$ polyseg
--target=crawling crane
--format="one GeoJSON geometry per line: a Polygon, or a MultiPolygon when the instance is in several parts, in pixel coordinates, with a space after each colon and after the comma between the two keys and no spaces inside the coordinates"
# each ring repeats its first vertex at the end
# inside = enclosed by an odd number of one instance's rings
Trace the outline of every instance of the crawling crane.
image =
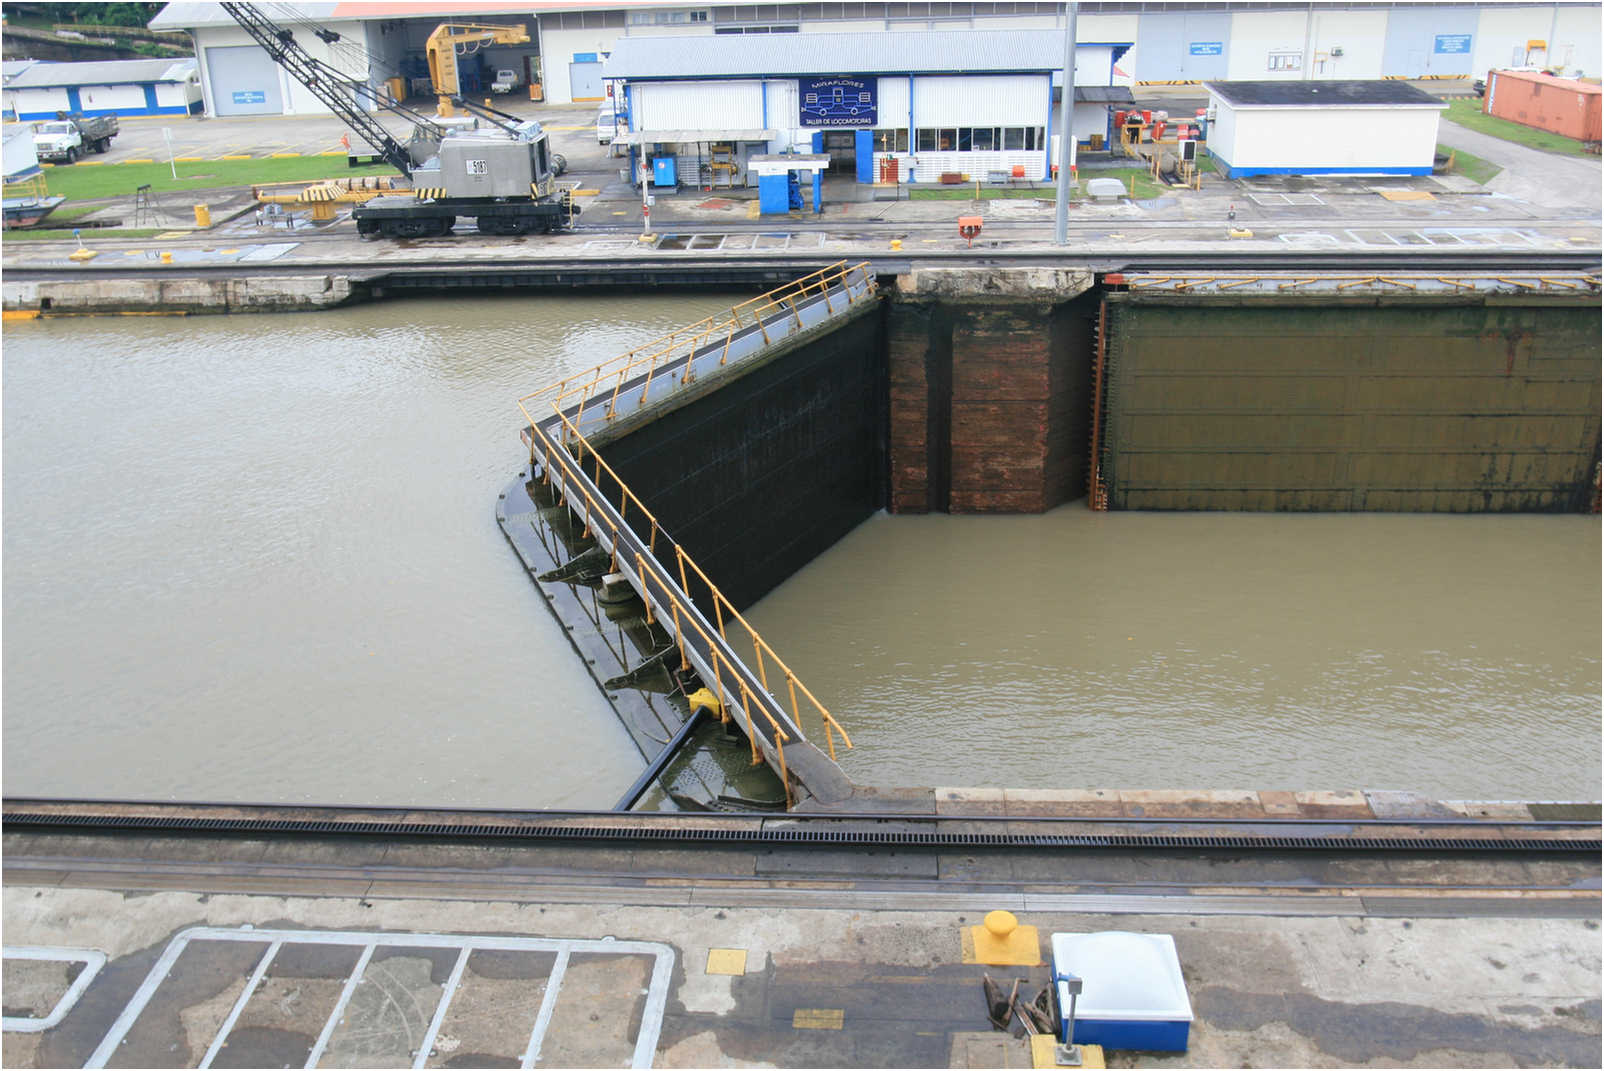
{"type": "MultiPolygon", "coordinates": [[[[291,31],[275,24],[253,3],[224,2],[220,6],[280,65],[376,150],[378,155],[412,181],[412,194],[375,197],[352,210],[359,235],[405,238],[448,235],[460,217],[473,218],[481,233],[510,235],[553,231],[571,227],[579,212],[568,189],[557,187],[556,178],[561,168],[539,123],[457,100],[476,115],[470,128],[455,126],[385,101],[366,84],[311,56],[295,39],[291,31]],[[412,136],[404,145],[376,119],[364,104],[381,106],[413,124],[412,136]]],[[[334,31],[318,30],[319,37],[338,39],[334,31]]]]}

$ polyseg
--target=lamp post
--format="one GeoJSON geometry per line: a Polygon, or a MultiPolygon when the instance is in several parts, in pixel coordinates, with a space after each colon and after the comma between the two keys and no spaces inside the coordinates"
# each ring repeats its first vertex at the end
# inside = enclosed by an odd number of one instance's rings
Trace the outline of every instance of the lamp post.
{"type": "Polygon", "coordinates": [[[1067,245],[1067,224],[1070,180],[1075,166],[1075,145],[1072,126],[1072,116],[1074,104],[1074,76],[1076,45],[1077,0],[1069,0],[1066,6],[1065,45],[1065,57],[1060,104],[1060,138],[1055,220],[1055,243],[1061,245],[1067,245]]]}

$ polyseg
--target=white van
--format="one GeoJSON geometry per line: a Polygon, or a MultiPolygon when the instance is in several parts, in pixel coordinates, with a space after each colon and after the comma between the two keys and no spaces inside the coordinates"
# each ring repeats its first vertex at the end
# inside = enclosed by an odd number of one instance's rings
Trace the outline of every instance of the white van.
{"type": "Polygon", "coordinates": [[[599,144],[606,145],[613,141],[616,132],[620,134],[628,130],[628,116],[626,111],[616,110],[610,105],[604,105],[598,113],[596,124],[596,131],[599,144]]]}

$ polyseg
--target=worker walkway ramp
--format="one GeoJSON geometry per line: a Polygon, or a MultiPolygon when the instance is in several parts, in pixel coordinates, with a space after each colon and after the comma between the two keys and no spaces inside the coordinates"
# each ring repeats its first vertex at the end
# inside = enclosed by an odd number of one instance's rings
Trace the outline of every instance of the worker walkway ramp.
{"type": "MultiPolygon", "coordinates": [[[[638,493],[627,486],[600,454],[601,443],[715,388],[744,365],[756,365],[800,339],[864,312],[876,299],[876,280],[866,265],[840,262],[520,399],[530,457],[530,476],[548,485],[595,545],[589,553],[607,585],[627,582],[643,603],[646,621],[670,635],[694,718],[704,710],[745,733],[754,763],[766,762],[783,782],[788,807],[810,799],[822,804],[840,803],[852,795],[853,785],[835,763],[837,741],[850,748],[848,734],[659,522],[638,493]],[[822,752],[805,734],[804,725],[823,737],[822,752]]],[[[682,731],[647,769],[643,782],[659,772],[688,734],[682,731]]],[[[634,790],[619,806],[627,810],[640,795],[634,790]]]]}
{"type": "Polygon", "coordinates": [[[716,372],[751,362],[800,335],[860,309],[876,293],[875,279],[865,262],[852,267],[841,262],[641,346],[588,371],[569,377],[520,401],[535,407],[535,416],[548,432],[594,438],[603,431],[615,433],[635,416],[649,416],[716,372]],[[562,430],[557,414],[565,415],[572,428],[562,430]]]}

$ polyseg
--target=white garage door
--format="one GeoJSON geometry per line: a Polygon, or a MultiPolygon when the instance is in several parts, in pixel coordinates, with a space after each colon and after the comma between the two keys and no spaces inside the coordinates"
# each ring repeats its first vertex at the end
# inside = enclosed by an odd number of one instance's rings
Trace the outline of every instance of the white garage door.
{"type": "Polygon", "coordinates": [[[283,113],[279,66],[259,47],[254,45],[206,49],[207,65],[216,114],[222,116],[283,113]]]}

